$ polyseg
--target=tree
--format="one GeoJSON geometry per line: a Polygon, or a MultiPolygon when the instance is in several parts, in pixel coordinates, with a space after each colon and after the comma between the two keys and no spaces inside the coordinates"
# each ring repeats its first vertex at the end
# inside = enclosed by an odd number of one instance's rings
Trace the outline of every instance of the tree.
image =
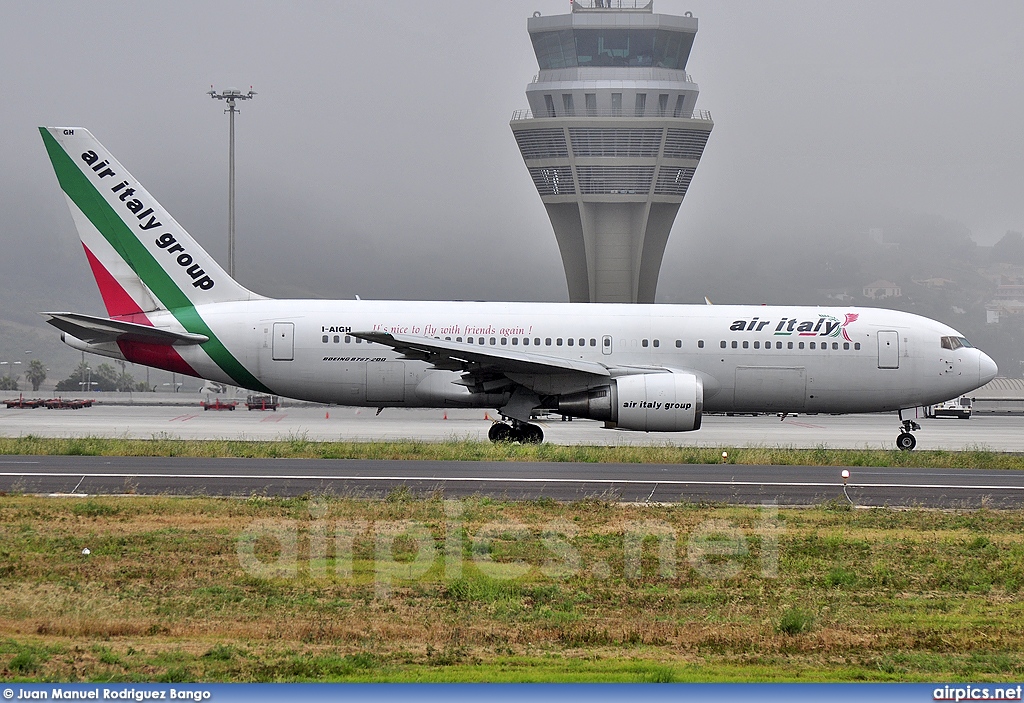
{"type": "Polygon", "coordinates": [[[93,368],[86,363],[80,363],[67,379],[60,381],[56,386],[56,390],[62,392],[87,392],[87,390],[104,392],[117,391],[123,392],[144,391],[149,391],[144,382],[136,382],[132,375],[127,373],[123,362],[117,362],[121,367],[120,374],[114,367],[107,363],[102,363],[93,368]]]}
{"type": "Polygon", "coordinates": [[[17,379],[12,377],[8,375],[9,376],[0,377],[0,390],[19,390],[17,379]]]}
{"type": "Polygon", "coordinates": [[[59,392],[87,392],[87,384],[93,381],[93,388],[97,387],[95,384],[96,379],[92,378],[93,374],[87,362],[81,362],[71,373],[68,378],[58,382],[54,389],[59,392]]]}
{"type": "Polygon", "coordinates": [[[42,383],[46,378],[46,370],[44,364],[38,360],[31,360],[25,374],[26,378],[32,385],[33,392],[38,391],[42,383]]]}

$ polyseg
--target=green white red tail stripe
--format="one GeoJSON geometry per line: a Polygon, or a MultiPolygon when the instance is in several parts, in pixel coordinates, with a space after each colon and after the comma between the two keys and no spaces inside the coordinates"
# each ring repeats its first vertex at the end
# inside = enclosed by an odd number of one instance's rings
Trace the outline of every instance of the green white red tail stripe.
{"type": "MultiPolygon", "coordinates": [[[[255,390],[268,391],[230,351],[204,320],[197,307],[212,303],[261,299],[232,279],[86,129],[77,128],[39,128],[59,182],[65,194],[109,313],[113,316],[168,312],[184,331],[209,336],[209,341],[185,354],[199,354],[224,373],[224,381],[255,390]]],[[[160,357],[163,362],[155,365],[173,364],[176,370],[192,366],[173,349],[138,349],[131,350],[148,358],[160,357]]]]}

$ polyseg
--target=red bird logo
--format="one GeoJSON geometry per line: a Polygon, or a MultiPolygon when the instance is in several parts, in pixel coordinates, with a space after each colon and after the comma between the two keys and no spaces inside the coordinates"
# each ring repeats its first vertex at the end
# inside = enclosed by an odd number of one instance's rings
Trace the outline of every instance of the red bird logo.
{"type": "Polygon", "coordinates": [[[845,321],[842,325],[842,333],[844,338],[848,341],[852,341],[848,334],[847,335],[846,326],[855,321],[859,318],[859,314],[855,313],[845,313],[845,321]]]}

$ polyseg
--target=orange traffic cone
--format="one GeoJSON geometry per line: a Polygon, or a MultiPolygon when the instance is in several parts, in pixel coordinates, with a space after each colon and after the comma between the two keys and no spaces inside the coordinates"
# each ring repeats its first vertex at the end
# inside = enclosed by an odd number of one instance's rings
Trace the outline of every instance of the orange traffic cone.
{"type": "Polygon", "coordinates": [[[448,412],[444,411],[443,418],[443,420],[447,420],[447,413],[448,412]]]}
{"type": "Polygon", "coordinates": [[[326,411],[325,414],[325,419],[329,419],[329,411],[326,411]]]}
{"type": "Polygon", "coordinates": [[[485,413],[484,420],[490,420],[489,415],[486,411],[485,413]]]}

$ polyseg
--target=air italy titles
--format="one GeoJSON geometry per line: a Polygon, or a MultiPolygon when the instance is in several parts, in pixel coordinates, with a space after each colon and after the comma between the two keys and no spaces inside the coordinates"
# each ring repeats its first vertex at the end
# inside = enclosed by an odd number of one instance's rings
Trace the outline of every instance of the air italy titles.
{"type": "Polygon", "coordinates": [[[850,324],[858,319],[859,315],[855,313],[846,313],[845,321],[841,322],[836,317],[820,313],[817,320],[800,320],[796,318],[783,317],[776,323],[772,320],[762,320],[757,316],[744,320],[737,320],[732,323],[729,330],[739,332],[761,332],[767,329],[771,330],[774,336],[827,337],[837,337],[841,334],[845,339],[850,340],[846,328],[850,324]]]}
{"type": "MultiPolygon", "coordinates": [[[[194,263],[193,258],[170,232],[161,234],[154,243],[170,255],[177,254],[175,260],[193,280],[193,286],[202,290],[210,290],[216,285],[199,264],[194,263]]],[[[139,221],[140,229],[147,231],[162,227],[162,223],[157,219],[153,209],[134,197],[136,191],[127,180],[123,180],[109,189],[139,221]]],[[[81,154],[81,158],[100,179],[117,176],[109,166],[109,162],[105,159],[101,161],[95,151],[90,150],[81,154]]]]}

